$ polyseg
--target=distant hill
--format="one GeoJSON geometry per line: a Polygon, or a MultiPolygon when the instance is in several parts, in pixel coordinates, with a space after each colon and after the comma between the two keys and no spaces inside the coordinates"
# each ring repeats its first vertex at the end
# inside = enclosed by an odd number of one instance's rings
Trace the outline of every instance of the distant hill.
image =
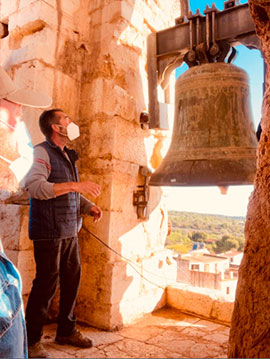
{"type": "Polygon", "coordinates": [[[212,252],[219,253],[230,249],[243,250],[244,244],[244,235],[245,217],[226,216],[222,215],[204,214],[188,212],[169,211],[169,221],[171,222],[172,232],[167,238],[166,243],[167,247],[175,250],[181,253],[185,253],[192,248],[193,242],[199,241],[205,243],[207,248],[212,252]]]}

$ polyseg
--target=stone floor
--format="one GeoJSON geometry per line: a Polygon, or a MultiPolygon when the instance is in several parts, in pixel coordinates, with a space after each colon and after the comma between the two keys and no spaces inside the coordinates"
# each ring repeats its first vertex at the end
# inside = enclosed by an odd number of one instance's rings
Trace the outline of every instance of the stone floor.
{"type": "Polygon", "coordinates": [[[127,326],[120,330],[115,332],[111,332],[101,331],[94,328],[77,325],[79,329],[95,341],[95,346],[90,349],[80,349],[69,346],[61,346],[55,343],[54,340],[56,325],[52,324],[46,326],[44,331],[43,342],[46,348],[51,354],[53,358],[226,358],[227,344],[229,332],[229,328],[223,325],[184,314],[174,309],[168,308],[163,308],[157,312],[147,315],[137,322],[127,326]]]}

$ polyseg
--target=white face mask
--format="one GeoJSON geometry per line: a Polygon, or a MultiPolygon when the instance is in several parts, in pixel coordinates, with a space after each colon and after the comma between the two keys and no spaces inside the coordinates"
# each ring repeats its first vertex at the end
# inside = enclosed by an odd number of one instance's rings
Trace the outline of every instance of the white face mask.
{"type": "Polygon", "coordinates": [[[72,141],[80,136],[80,133],[79,126],[72,122],[71,121],[67,127],[61,126],[63,125],[58,125],[59,127],[66,128],[67,134],[61,133],[63,135],[68,137],[70,141],[72,141]]]}

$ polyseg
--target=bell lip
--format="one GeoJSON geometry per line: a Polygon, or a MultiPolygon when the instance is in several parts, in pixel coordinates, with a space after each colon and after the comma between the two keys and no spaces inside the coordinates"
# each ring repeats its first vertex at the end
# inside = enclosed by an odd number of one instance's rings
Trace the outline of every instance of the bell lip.
{"type": "Polygon", "coordinates": [[[158,177],[157,179],[151,177],[149,182],[149,186],[158,187],[209,187],[216,186],[220,187],[234,186],[238,186],[253,185],[255,178],[255,174],[249,174],[251,175],[241,178],[239,175],[238,179],[230,180],[224,178],[223,180],[202,180],[196,176],[195,176],[187,181],[181,181],[176,178],[166,179],[162,181],[158,181],[158,177]]]}
{"type": "Polygon", "coordinates": [[[189,175],[178,173],[169,173],[165,175],[161,173],[154,173],[150,178],[149,182],[149,186],[158,186],[163,187],[167,186],[172,187],[195,187],[226,186],[250,185],[254,184],[255,177],[256,175],[256,171],[252,171],[244,173],[235,173],[230,175],[229,173],[217,175],[217,173],[211,173],[204,171],[200,173],[193,173],[193,175],[187,176],[189,175]]]}
{"type": "Polygon", "coordinates": [[[243,181],[235,182],[237,181],[231,182],[222,182],[202,183],[197,182],[191,183],[181,183],[177,182],[171,183],[164,182],[166,183],[157,183],[159,182],[151,183],[151,180],[149,183],[149,186],[156,187],[211,187],[215,186],[222,187],[227,187],[245,185],[253,185],[254,183],[254,181],[243,181]]]}

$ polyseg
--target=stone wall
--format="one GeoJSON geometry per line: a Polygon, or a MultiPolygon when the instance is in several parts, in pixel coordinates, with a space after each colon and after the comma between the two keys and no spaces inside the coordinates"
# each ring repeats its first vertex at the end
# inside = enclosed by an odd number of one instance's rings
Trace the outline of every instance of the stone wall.
{"type": "MultiPolygon", "coordinates": [[[[166,207],[162,200],[162,194],[160,188],[150,188],[149,220],[138,220],[132,194],[145,179],[139,174],[139,167],[156,162],[152,155],[153,145],[160,137],[159,133],[141,129],[139,122],[140,113],[148,107],[146,55],[146,38],[152,31],[174,26],[174,19],[179,16],[179,1],[165,2],[161,0],[71,0],[67,1],[55,0],[0,0],[0,20],[8,23],[10,35],[0,41],[0,62],[9,72],[17,84],[45,91],[53,97],[53,107],[60,107],[81,126],[81,138],[73,143],[80,155],[79,166],[82,180],[87,179],[98,182],[102,187],[102,193],[96,202],[104,212],[103,220],[95,226],[89,217],[84,220],[85,227],[80,232],[83,277],[76,310],[78,319],[101,328],[112,329],[165,304],[165,285],[177,275],[169,252],[163,249],[168,226],[166,207]],[[90,235],[88,231],[93,232],[117,253],[110,250],[90,235]],[[123,257],[133,261],[132,267],[123,257]]],[[[17,243],[13,243],[12,237],[5,237],[4,244],[11,251],[16,250],[15,261],[21,271],[24,281],[25,294],[29,293],[30,283],[25,280],[25,271],[33,272],[33,258],[26,260],[20,266],[20,250],[31,251],[31,242],[26,239],[26,246],[21,245],[22,238],[26,238],[27,229],[17,224],[17,243]]],[[[38,117],[41,111],[25,108],[23,117],[31,136],[34,145],[43,139],[38,127],[38,117]]],[[[8,226],[9,206],[4,206],[4,226],[8,226]]],[[[14,184],[9,187],[7,182],[6,188],[2,187],[2,192],[14,190],[14,184]]],[[[18,207],[16,211],[26,216],[24,208],[18,207]]]]}
{"type": "Polygon", "coordinates": [[[233,298],[229,298],[219,291],[217,290],[205,288],[192,287],[188,285],[178,283],[167,286],[167,305],[171,307],[179,310],[182,312],[205,318],[209,320],[220,322],[229,326],[231,322],[232,315],[234,304],[233,298]]]}
{"type": "Polygon", "coordinates": [[[230,334],[228,356],[235,358],[265,358],[270,356],[269,328],[270,310],[270,300],[269,296],[270,284],[270,268],[269,245],[270,222],[269,218],[270,208],[270,197],[269,184],[270,172],[269,168],[270,156],[270,144],[269,140],[270,128],[270,97],[269,76],[270,54],[270,5],[269,1],[251,0],[249,2],[252,17],[254,21],[256,32],[262,43],[263,54],[267,68],[265,79],[265,90],[262,109],[262,123],[261,121],[262,132],[259,143],[257,157],[257,171],[254,186],[254,190],[250,198],[246,220],[245,231],[246,242],[242,261],[240,267],[235,303],[232,319],[232,324],[230,334]]]}

